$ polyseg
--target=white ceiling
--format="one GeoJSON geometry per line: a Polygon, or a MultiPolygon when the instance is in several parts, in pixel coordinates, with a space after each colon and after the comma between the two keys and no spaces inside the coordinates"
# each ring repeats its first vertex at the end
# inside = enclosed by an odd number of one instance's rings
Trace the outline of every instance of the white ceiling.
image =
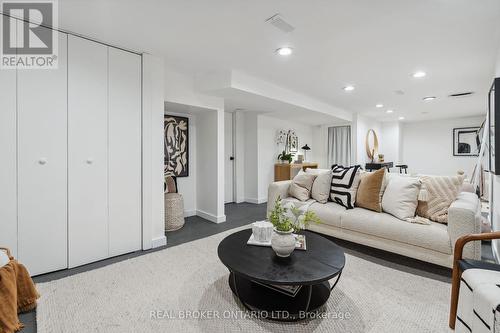
{"type": "MultiPolygon", "coordinates": [[[[496,57],[500,41],[500,0],[492,0],[297,0],[59,0],[60,27],[114,44],[163,56],[173,64],[191,72],[238,70],[351,111],[373,116],[381,120],[391,120],[403,115],[408,120],[416,120],[471,115],[485,113],[487,92],[493,76],[496,57]],[[278,12],[297,29],[287,35],[263,21],[278,12]],[[295,53],[287,58],[277,56],[273,51],[283,45],[293,46],[295,53]],[[451,100],[447,94],[474,90],[474,96],[451,100]],[[417,80],[410,76],[414,70],[425,70],[428,74],[426,78],[417,80]],[[347,84],[353,84],[357,89],[347,94],[341,88],[347,84]],[[438,96],[437,100],[423,103],[422,98],[429,95],[438,96]],[[391,116],[385,113],[387,107],[396,110],[391,116]],[[377,110],[374,105],[381,102],[386,108],[377,110]],[[404,95],[395,94],[395,90],[404,90],[404,95]]],[[[235,106],[239,105],[236,100],[229,103],[235,106]]]]}

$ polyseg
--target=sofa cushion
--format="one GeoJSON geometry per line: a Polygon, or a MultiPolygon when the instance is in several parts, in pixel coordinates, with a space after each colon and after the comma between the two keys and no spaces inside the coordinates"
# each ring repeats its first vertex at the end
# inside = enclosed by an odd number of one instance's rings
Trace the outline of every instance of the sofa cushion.
{"type": "Polygon", "coordinates": [[[422,184],[420,196],[417,209],[417,215],[424,217],[436,222],[447,223],[448,219],[448,210],[453,201],[457,198],[463,183],[464,177],[460,175],[456,176],[431,176],[425,175],[420,177],[422,184]]]}
{"type": "Polygon", "coordinates": [[[340,228],[341,226],[341,219],[347,212],[345,208],[333,202],[329,202],[325,204],[319,203],[314,203],[310,205],[309,210],[314,212],[320,219],[322,224],[323,224],[340,228]]]}
{"type": "Polygon", "coordinates": [[[358,189],[356,197],[356,206],[372,210],[378,212],[382,212],[381,201],[381,188],[384,180],[385,172],[385,167],[372,173],[365,173],[361,175],[361,180],[358,189]]]}
{"type": "Polygon", "coordinates": [[[301,201],[306,201],[310,198],[310,194],[312,187],[314,181],[317,175],[308,174],[303,172],[301,172],[294,177],[289,189],[289,195],[298,199],[301,201]]]}
{"type": "Polygon", "coordinates": [[[447,254],[451,254],[452,252],[450,240],[448,234],[446,225],[432,222],[430,225],[425,225],[407,222],[385,213],[378,213],[361,208],[354,208],[342,216],[341,225],[342,228],[387,239],[425,248],[447,254]]]}
{"type": "Polygon", "coordinates": [[[418,178],[408,177],[396,177],[390,179],[387,186],[382,199],[382,207],[383,211],[403,220],[411,218],[415,216],[415,214],[418,202],[418,197],[421,186],[421,182],[418,178]]]}
{"type": "Polygon", "coordinates": [[[343,206],[348,209],[352,209],[355,203],[357,189],[359,185],[360,179],[360,167],[359,165],[348,167],[334,165],[332,168],[332,175],[330,195],[330,199],[335,202],[343,206]]]}
{"type": "Polygon", "coordinates": [[[332,171],[330,170],[323,171],[323,168],[321,172],[315,171],[310,171],[318,169],[307,169],[305,173],[310,173],[316,176],[312,186],[311,193],[311,197],[318,202],[323,203],[327,203],[330,195],[330,190],[332,175],[332,171]]]}

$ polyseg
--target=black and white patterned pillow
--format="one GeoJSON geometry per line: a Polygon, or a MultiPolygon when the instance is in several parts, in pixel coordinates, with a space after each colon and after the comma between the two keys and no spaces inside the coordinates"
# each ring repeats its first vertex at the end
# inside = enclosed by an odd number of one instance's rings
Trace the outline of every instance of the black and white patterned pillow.
{"type": "Polygon", "coordinates": [[[335,202],[343,206],[347,209],[353,209],[354,207],[357,189],[358,189],[360,181],[360,167],[359,165],[348,167],[333,165],[332,170],[333,175],[332,177],[330,193],[330,199],[335,202]]]}

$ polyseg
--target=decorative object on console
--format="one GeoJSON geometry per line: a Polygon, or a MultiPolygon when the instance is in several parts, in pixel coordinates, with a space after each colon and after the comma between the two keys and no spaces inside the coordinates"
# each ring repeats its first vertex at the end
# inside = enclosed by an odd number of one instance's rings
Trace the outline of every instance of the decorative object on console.
{"type": "Polygon", "coordinates": [[[297,157],[297,159],[295,163],[298,164],[302,164],[304,161],[304,155],[298,154],[297,157]]]}
{"type": "Polygon", "coordinates": [[[304,211],[292,205],[289,211],[293,214],[291,218],[287,215],[288,209],[283,207],[280,196],[277,196],[274,207],[269,216],[270,221],[274,227],[274,232],[271,241],[271,245],[277,256],[282,257],[288,257],[294,251],[296,244],[296,239],[293,233],[304,229],[311,223],[321,223],[321,221],[313,211],[304,211]]]}
{"type": "Polygon", "coordinates": [[[310,198],[310,194],[312,189],[313,183],[316,177],[317,176],[312,174],[301,171],[294,177],[291,184],[289,188],[289,195],[296,198],[301,201],[306,201],[310,198]]]}
{"type": "Polygon", "coordinates": [[[384,181],[385,173],[385,169],[380,169],[372,173],[364,172],[366,173],[361,174],[361,178],[360,182],[356,196],[356,206],[364,208],[378,212],[382,211],[382,200],[381,194],[382,186],[384,181]]]}
{"type": "Polygon", "coordinates": [[[385,158],[384,154],[378,154],[378,161],[381,163],[385,162],[384,161],[384,156],[385,158]]]}
{"type": "Polygon", "coordinates": [[[464,128],[453,128],[453,156],[479,156],[479,149],[476,141],[480,127],[468,127],[464,128]]]}
{"type": "Polygon", "coordinates": [[[278,160],[279,160],[283,163],[291,163],[293,159],[291,153],[286,153],[285,149],[283,152],[278,155],[278,160]]]}
{"type": "Polygon", "coordinates": [[[182,117],[170,115],[165,115],[164,120],[164,168],[165,173],[171,173],[178,177],[189,177],[189,119],[186,117],[182,117]]]}
{"type": "Polygon", "coordinates": [[[373,129],[369,129],[366,135],[365,144],[366,152],[368,156],[368,157],[373,163],[378,151],[378,138],[376,133],[373,129]]]}
{"type": "Polygon", "coordinates": [[[306,144],[300,149],[304,150],[304,157],[307,162],[307,151],[311,150],[311,148],[306,144]]]}
{"type": "Polygon", "coordinates": [[[347,209],[353,209],[355,203],[356,197],[356,193],[359,185],[360,179],[360,167],[359,165],[348,167],[334,165],[332,168],[332,178],[330,192],[330,196],[331,200],[343,206],[347,209]]]}

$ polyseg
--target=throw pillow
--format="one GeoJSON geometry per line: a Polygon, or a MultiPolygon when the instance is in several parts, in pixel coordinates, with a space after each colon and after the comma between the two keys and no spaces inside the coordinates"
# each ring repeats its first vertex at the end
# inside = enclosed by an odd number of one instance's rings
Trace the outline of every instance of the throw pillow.
{"type": "Polygon", "coordinates": [[[289,195],[298,199],[301,201],[305,201],[310,198],[310,194],[314,180],[317,176],[305,173],[300,173],[292,179],[292,183],[289,188],[289,195]]]}
{"type": "Polygon", "coordinates": [[[343,206],[347,209],[353,209],[355,204],[356,194],[359,185],[360,177],[360,166],[358,165],[349,167],[345,167],[334,165],[332,168],[332,177],[330,191],[330,199],[335,202],[343,206]]]}
{"type": "Polygon", "coordinates": [[[316,177],[313,183],[311,193],[311,197],[315,200],[320,203],[327,203],[328,199],[330,195],[330,190],[332,175],[332,171],[327,169],[328,170],[322,169],[310,169],[306,169],[306,173],[316,175],[316,177]]]}
{"type": "Polygon", "coordinates": [[[440,223],[448,223],[448,210],[453,201],[457,198],[464,180],[463,176],[426,176],[421,176],[422,186],[421,193],[417,209],[417,215],[440,223]]]}
{"type": "Polygon", "coordinates": [[[394,177],[389,180],[382,199],[382,210],[400,219],[405,220],[412,219],[415,215],[418,202],[418,197],[421,186],[421,182],[418,178],[410,177],[394,177]]]}
{"type": "Polygon", "coordinates": [[[384,168],[371,173],[364,173],[362,174],[356,197],[356,206],[364,208],[378,212],[382,212],[381,201],[381,191],[384,180],[385,172],[385,168],[384,168]]]}

